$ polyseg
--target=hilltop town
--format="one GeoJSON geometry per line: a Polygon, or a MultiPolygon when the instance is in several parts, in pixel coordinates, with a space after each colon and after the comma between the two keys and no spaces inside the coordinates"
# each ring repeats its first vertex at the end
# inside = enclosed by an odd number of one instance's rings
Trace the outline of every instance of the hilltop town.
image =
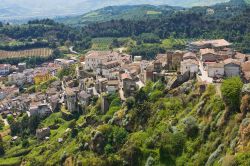
{"type": "MultiPolygon", "coordinates": [[[[186,51],[174,51],[163,54],[159,54],[152,60],[146,60],[139,56],[133,57],[129,54],[112,51],[89,51],[81,62],[75,59],[55,59],[54,62],[45,63],[38,67],[32,68],[27,68],[25,63],[20,63],[16,66],[5,64],[0,64],[0,71],[2,83],[0,93],[0,112],[3,118],[7,118],[10,114],[16,118],[23,113],[27,113],[29,117],[36,116],[44,118],[53,113],[62,110],[71,114],[81,112],[83,115],[85,110],[89,105],[93,98],[102,98],[102,103],[101,112],[107,112],[109,108],[109,104],[106,98],[106,94],[118,93],[124,103],[128,97],[133,96],[141,88],[145,86],[147,82],[153,82],[162,81],[167,87],[166,91],[176,88],[189,80],[196,79],[202,84],[206,85],[215,83],[219,86],[223,79],[231,77],[240,77],[244,83],[249,83],[250,79],[250,55],[243,54],[236,51],[232,48],[232,44],[223,39],[216,40],[208,40],[192,42],[187,45],[186,51]],[[74,70],[71,74],[59,77],[58,74],[68,70],[74,70]]],[[[37,134],[43,131],[38,129],[37,134]]]]}
{"type": "Polygon", "coordinates": [[[72,5],[82,10],[87,9],[91,12],[80,15],[52,18],[52,12],[46,12],[46,18],[42,16],[31,19],[19,20],[23,13],[29,13],[31,5],[35,10],[43,11],[50,2],[38,0],[30,3],[15,2],[0,3],[0,11],[12,17],[7,20],[0,19],[0,166],[41,166],[45,165],[86,166],[242,166],[250,165],[250,29],[250,0],[222,0],[216,4],[209,6],[210,2],[204,0],[204,6],[198,6],[197,0],[173,1],[149,1],[147,5],[141,2],[124,1],[125,6],[111,6],[112,2],[103,0],[99,2],[80,0],[76,2],[70,1],[64,4],[65,10],[55,0],[50,7],[64,16],[72,5]],[[101,4],[108,7],[97,9],[101,4]]]}

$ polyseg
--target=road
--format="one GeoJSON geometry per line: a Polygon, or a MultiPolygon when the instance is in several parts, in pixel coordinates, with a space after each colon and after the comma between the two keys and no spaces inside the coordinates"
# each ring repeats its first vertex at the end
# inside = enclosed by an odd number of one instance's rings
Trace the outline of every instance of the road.
{"type": "Polygon", "coordinates": [[[199,61],[199,68],[201,72],[201,76],[198,77],[200,78],[202,82],[209,83],[213,83],[213,78],[209,77],[208,76],[208,72],[204,70],[204,69],[203,65],[201,61],[199,61]]]}
{"type": "Polygon", "coordinates": [[[73,50],[74,46],[70,46],[69,49],[70,52],[74,54],[79,54],[79,53],[73,50]]]}

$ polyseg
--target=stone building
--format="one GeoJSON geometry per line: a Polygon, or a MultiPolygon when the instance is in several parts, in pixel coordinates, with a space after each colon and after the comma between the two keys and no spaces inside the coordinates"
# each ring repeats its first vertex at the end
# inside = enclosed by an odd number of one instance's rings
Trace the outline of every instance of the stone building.
{"type": "Polygon", "coordinates": [[[228,77],[240,76],[241,72],[241,62],[235,59],[226,59],[224,62],[225,66],[224,64],[225,76],[228,77]]]}
{"type": "Polygon", "coordinates": [[[67,110],[70,112],[78,112],[77,98],[77,94],[75,90],[76,89],[70,88],[66,88],[65,91],[66,98],[66,102],[67,110]]]}
{"type": "Polygon", "coordinates": [[[125,97],[133,96],[137,89],[137,87],[136,83],[128,73],[125,73],[121,75],[122,87],[124,94],[125,97]]]}

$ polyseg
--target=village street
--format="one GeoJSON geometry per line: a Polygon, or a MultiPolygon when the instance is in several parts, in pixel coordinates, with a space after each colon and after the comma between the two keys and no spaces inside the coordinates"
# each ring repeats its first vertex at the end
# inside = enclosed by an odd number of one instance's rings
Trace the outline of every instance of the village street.
{"type": "Polygon", "coordinates": [[[201,74],[200,76],[199,74],[199,78],[200,78],[202,82],[207,83],[212,83],[213,82],[213,78],[209,77],[208,76],[208,72],[204,70],[204,69],[203,65],[201,61],[199,61],[199,67],[201,74]]]}

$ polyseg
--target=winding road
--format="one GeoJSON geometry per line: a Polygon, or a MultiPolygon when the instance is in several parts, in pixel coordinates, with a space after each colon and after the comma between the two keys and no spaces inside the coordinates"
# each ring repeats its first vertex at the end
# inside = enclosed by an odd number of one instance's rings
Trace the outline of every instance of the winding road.
{"type": "Polygon", "coordinates": [[[74,54],[79,54],[79,53],[73,50],[74,46],[70,46],[69,49],[70,52],[74,54]]]}

